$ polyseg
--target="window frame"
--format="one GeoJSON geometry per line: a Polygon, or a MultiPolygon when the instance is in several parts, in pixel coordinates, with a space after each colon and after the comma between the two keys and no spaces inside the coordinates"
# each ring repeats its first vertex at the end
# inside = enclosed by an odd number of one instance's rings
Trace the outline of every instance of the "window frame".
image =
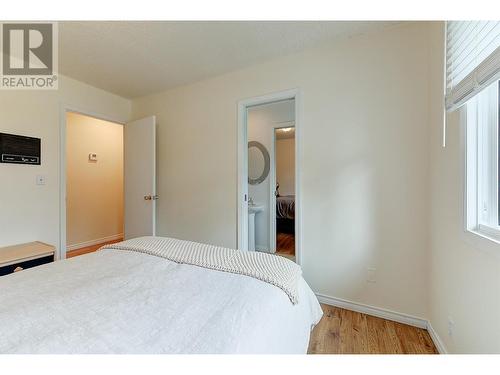
{"type": "Polygon", "coordinates": [[[461,117],[465,131],[465,224],[465,230],[500,244],[500,190],[499,186],[500,166],[500,133],[499,129],[500,117],[500,81],[496,81],[482,93],[478,94],[467,102],[462,108],[461,117]]]}

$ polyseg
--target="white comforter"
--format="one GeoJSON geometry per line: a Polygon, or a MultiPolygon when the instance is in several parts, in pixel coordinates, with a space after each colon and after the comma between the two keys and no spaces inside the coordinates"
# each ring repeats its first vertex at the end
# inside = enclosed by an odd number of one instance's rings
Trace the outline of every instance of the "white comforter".
{"type": "Polygon", "coordinates": [[[300,280],[298,305],[293,305],[285,293],[276,287],[250,277],[175,263],[155,256],[119,250],[105,250],[34,268],[0,278],[0,353],[306,353],[311,328],[323,315],[316,297],[304,280],[300,280]]]}

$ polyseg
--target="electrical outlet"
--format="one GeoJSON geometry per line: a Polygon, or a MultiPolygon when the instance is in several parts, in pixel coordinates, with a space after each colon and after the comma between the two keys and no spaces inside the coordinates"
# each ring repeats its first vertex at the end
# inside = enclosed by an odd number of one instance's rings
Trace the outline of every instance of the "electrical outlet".
{"type": "Polygon", "coordinates": [[[451,316],[448,316],[448,336],[452,337],[454,333],[455,322],[451,316]]]}
{"type": "Polygon", "coordinates": [[[367,270],[367,280],[365,280],[369,283],[376,283],[376,268],[370,267],[368,267],[367,270]]]}
{"type": "Polygon", "coordinates": [[[46,181],[46,179],[45,175],[37,175],[36,178],[36,185],[45,185],[46,181]]]}

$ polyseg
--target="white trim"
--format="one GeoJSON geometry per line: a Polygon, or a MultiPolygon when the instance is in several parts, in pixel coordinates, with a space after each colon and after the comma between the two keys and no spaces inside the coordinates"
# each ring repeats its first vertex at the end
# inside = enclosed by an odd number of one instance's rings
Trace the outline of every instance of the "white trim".
{"type": "Polygon", "coordinates": [[[295,223],[296,263],[300,265],[302,261],[301,246],[301,241],[302,235],[301,230],[302,226],[301,209],[300,172],[300,140],[302,104],[300,89],[296,88],[241,100],[238,103],[238,168],[237,215],[237,239],[238,249],[245,250],[248,248],[248,203],[245,199],[245,194],[248,198],[248,170],[247,161],[248,155],[247,144],[247,130],[246,123],[248,107],[276,102],[289,99],[295,99],[295,182],[296,186],[295,191],[295,212],[296,216],[295,223]]]}
{"type": "Polygon", "coordinates": [[[70,251],[79,249],[85,247],[96,245],[112,241],[118,240],[123,238],[124,234],[120,233],[115,235],[105,237],[97,239],[86,241],[79,243],[67,246],[65,251],[70,251]]]}
{"type": "Polygon", "coordinates": [[[341,308],[373,316],[409,325],[420,328],[426,329],[428,326],[428,321],[425,319],[398,312],[354,302],[340,298],[332,297],[320,294],[316,294],[318,300],[322,303],[341,308]]]}
{"type": "MultiPolygon", "coordinates": [[[[153,214],[152,223],[152,230],[153,236],[156,236],[157,230],[157,202],[158,196],[157,183],[158,179],[157,174],[157,151],[156,147],[157,143],[157,122],[156,115],[152,115],[154,120],[153,135],[152,153],[153,167],[152,195],[157,198],[152,200],[152,216],[153,214]]],[[[125,148],[124,150],[124,156],[125,154],[125,148]]],[[[122,182],[125,184],[125,180],[122,182]]],[[[125,185],[123,186],[125,189],[125,185]]]]}
{"type": "Polygon", "coordinates": [[[295,97],[295,260],[297,264],[302,265],[303,258],[302,257],[302,209],[301,202],[302,204],[301,183],[301,170],[300,166],[301,156],[302,128],[302,94],[300,90],[296,90],[295,97]]]}
{"type": "MultiPolygon", "coordinates": [[[[269,252],[274,253],[276,252],[276,197],[275,193],[276,189],[276,140],[277,142],[276,133],[276,129],[288,128],[291,127],[295,128],[295,120],[291,121],[287,121],[275,124],[271,126],[271,136],[270,165],[270,171],[269,175],[270,179],[270,192],[269,200],[270,204],[269,211],[269,252]]],[[[296,138],[294,134],[294,147],[295,145],[296,138]]],[[[294,183],[296,186],[296,179],[294,179],[294,183]]]]}
{"type": "Polygon", "coordinates": [[[495,228],[484,224],[479,224],[478,227],[470,231],[472,232],[487,238],[497,243],[500,243],[500,229],[499,227],[495,228]]]}
{"type": "Polygon", "coordinates": [[[378,307],[371,306],[339,298],[332,297],[317,293],[316,295],[319,301],[322,303],[341,308],[389,320],[427,330],[439,354],[449,354],[443,342],[428,320],[410,315],[385,309],[378,307]]]}
{"type": "Polygon", "coordinates": [[[66,159],[66,114],[69,112],[78,113],[87,116],[124,125],[125,121],[95,112],[81,107],[61,102],[59,105],[59,117],[60,129],[59,133],[60,137],[59,160],[59,172],[60,176],[59,183],[59,204],[60,208],[59,221],[59,229],[60,233],[59,238],[59,246],[55,253],[55,260],[64,259],[66,258],[67,247],[66,240],[66,159]]]}
{"type": "Polygon", "coordinates": [[[463,193],[463,207],[462,211],[464,231],[489,240],[495,243],[500,243],[500,228],[497,224],[498,212],[498,193],[497,189],[498,179],[498,148],[497,141],[498,137],[497,128],[498,113],[497,109],[498,93],[498,87],[496,84],[472,99],[460,109],[460,140],[462,169],[460,175],[463,193]]]}
{"type": "Polygon", "coordinates": [[[270,168],[269,179],[270,177],[269,190],[269,253],[276,253],[276,189],[276,129],[273,125],[270,129],[271,133],[270,168]]]}
{"type": "Polygon", "coordinates": [[[237,203],[237,245],[240,250],[248,250],[248,170],[244,167],[247,163],[247,151],[245,145],[247,138],[247,129],[246,125],[247,115],[247,110],[248,104],[244,101],[238,102],[238,180],[237,203]]]}
{"type": "Polygon", "coordinates": [[[476,182],[477,178],[472,179],[468,178],[469,175],[476,174],[477,158],[477,151],[475,137],[477,136],[476,123],[472,124],[468,127],[468,117],[473,115],[471,110],[474,109],[474,118],[475,116],[475,108],[470,108],[466,105],[461,107],[459,111],[460,131],[460,144],[461,160],[460,177],[462,186],[463,204],[461,212],[462,216],[463,229],[466,232],[477,223],[477,209],[476,204],[469,204],[469,202],[477,202],[477,187],[476,182]],[[471,142],[473,136],[475,142],[471,142]],[[470,147],[474,145],[474,150],[470,147]]]}
{"type": "Polygon", "coordinates": [[[264,252],[269,253],[270,251],[271,250],[265,247],[266,246],[255,245],[255,250],[259,252],[264,252]]]}
{"type": "Polygon", "coordinates": [[[427,323],[427,330],[435,346],[439,353],[440,354],[448,354],[448,352],[444,344],[439,336],[432,326],[429,320],[427,323]]]}

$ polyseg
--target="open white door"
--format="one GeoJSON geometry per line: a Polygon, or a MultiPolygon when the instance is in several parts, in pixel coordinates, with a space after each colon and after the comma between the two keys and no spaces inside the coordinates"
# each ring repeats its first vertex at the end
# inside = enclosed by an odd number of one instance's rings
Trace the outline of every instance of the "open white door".
{"type": "Polygon", "coordinates": [[[146,118],[131,122],[124,126],[124,217],[124,237],[127,239],[143,236],[155,235],[156,215],[156,201],[158,198],[156,194],[156,152],[155,148],[156,136],[156,119],[154,115],[146,118]]]}

